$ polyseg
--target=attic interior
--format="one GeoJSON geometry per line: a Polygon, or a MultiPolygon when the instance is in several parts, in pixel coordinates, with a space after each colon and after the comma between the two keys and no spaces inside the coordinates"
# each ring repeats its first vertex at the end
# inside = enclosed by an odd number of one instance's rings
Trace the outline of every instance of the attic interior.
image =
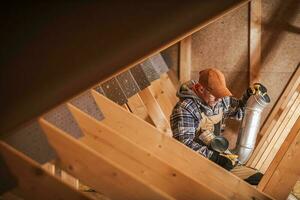
{"type": "MultiPolygon", "coordinates": [[[[130,1],[122,2],[113,0],[109,2],[44,3],[9,5],[1,13],[1,87],[2,91],[0,129],[0,200],[41,199],[214,199],[300,199],[300,69],[299,65],[300,39],[300,5],[298,0],[268,0],[186,1],[140,2],[130,1]],[[213,66],[225,74],[227,86],[235,97],[240,98],[248,87],[258,82],[266,86],[271,101],[261,113],[255,144],[245,165],[249,169],[254,169],[265,175],[256,187],[243,180],[248,170],[236,168],[227,171],[173,138],[169,119],[173,108],[178,101],[176,93],[181,84],[191,79],[197,80],[199,71],[213,66]]],[[[229,141],[229,149],[236,148],[241,122],[226,120],[226,127],[222,135],[229,141]]]]}

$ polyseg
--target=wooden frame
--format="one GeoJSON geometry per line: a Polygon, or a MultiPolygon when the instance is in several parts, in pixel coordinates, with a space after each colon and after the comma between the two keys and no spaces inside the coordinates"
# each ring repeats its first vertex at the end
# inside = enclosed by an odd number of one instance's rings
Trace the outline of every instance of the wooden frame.
{"type": "Polygon", "coordinates": [[[41,199],[49,200],[58,199],[66,200],[75,199],[81,200],[86,199],[90,199],[89,197],[67,185],[58,178],[52,175],[51,173],[44,169],[37,163],[21,153],[17,151],[6,143],[0,141],[0,155],[1,155],[13,176],[17,179],[17,186],[20,191],[20,194],[26,199],[40,200],[41,199]]]}
{"type": "Polygon", "coordinates": [[[258,187],[258,189],[267,193],[277,199],[286,199],[295,184],[299,180],[300,174],[300,164],[299,160],[300,154],[300,118],[299,116],[287,138],[282,145],[276,156],[272,162],[270,166],[266,172],[258,187]]]}
{"type": "Polygon", "coordinates": [[[132,114],[125,111],[118,105],[112,102],[102,95],[92,90],[92,95],[94,96],[95,100],[105,117],[105,119],[101,121],[106,125],[112,128],[134,143],[141,146],[150,153],[168,163],[179,171],[198,182],[203,186],[197,189],[203,191],[203,194],[208,193],[215,193],[226,199],[248,199],[254,197],[258,199],[270,199],[270,197],[258,192],[258,191],[229,172],[203,157],[198,155],[196,152],[188,148],[181,143],[172,138],[167,137],[154,127],[132,114]]]}
{"type": "Polygon", "coordinates": [[[84,113],[77,108],[69,104],[68,106],[85,134],[85,136],[80,140],[88,146],[91,147],[100,154],[105,156],[115,162],[118,162],[121,167],[143,179],[146,183],[160,189],[162,191],[167,194],[172,198],[177,199],[197,199],[202,198],[209,199],[222,198],[208,190],[205,192],[201,189],[202,185],[197,182],[176,169],[168,163],[161,160],[158,156],[154,155],[143,148],[143,147],[132,142],[121,133],[118,133],[111,128],[84,113]]]}
{"type": "MultiPolygon", "coordinates": [[[[272,147],[276,144],[278,150],[280,145],[283,141],[287,133],[286,127],[290,129],[294,122],[297,118],[298,113],[292,114],[297,107],[299,103],[300,83],[300,68],[298,67],[283,93],[274,107],[259,133],[262,137],[246,165],[260,169],[261,167],[264,172],[272,159],[270,157],[264,166],[263,163],[266,159],[272,147]],[[291,122],[288,120],[292,117],[291,122]]],[[[277,152],[276,148],[272,155],[277,152]]]]}
{"type": "Polygon", "coordinates": [[[261,67],[261,14],[262,16],[261,9],[261,0],[253,0],[249,3],[250,5],[250,11],[249,9],[250,15],[250,25],[249,38],[250,36],[249,43],[249,73],[250,75],[249,80],[249,84],[251,85],[256,82],[259,82],[260,79],[259,74],[261,67]]]}
{"type": "Polygon", "coordinates": [[[148,113],[158,130],[162,131],[162,132],[170,137],[172,136],[171,130],[167,116],[164,114],[162,109],[157,101],[153,95],[153,94],[149,88],[146,88],[138,93],[145,105],[148,111],[148,113]]]}
{"type": "Polygon", "coordinates": [[[180,41],[180,45],[179,52],[180,50],[179,63],[179,79],[180,83],[183,83],[190,80],[191,78],[191,60],[192,40],[192,36],[190,35],[180,41]]]}
{"type": "Polygon", "coordinates": [[[101,191],[104,195],[114,199],[171,199],[171,198],[157,189],[150,185],[148,185],[138,177],[124,169],[117,163],[110,160],[84,144],[48,122],[40,117],[39,121],[42,128],[47,136],[49,142],[56,152],[59,158],[60,164],[63,170],[78,178],[91,187],[98,191],[101,191]]]}

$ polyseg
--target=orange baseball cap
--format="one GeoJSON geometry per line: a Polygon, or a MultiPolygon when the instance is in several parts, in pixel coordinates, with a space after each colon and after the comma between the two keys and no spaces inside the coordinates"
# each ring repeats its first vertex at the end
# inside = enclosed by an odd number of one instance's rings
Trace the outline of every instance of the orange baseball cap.
{"type": "Polygon", "coordinates": [[[199,83],[203,86],[213,95],[218,98],[220,98],[228,96],[232,96],[232,94],[228,88],[227,88],[225,79],[224,74],[220,71],[214,68],[209,68],[199,72],[199,83]]]}

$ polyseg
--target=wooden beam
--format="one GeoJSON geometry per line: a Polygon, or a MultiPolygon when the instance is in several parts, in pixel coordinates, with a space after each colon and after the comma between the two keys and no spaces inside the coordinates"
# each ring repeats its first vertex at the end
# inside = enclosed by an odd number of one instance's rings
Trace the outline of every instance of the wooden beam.
{"type": "Polygon", "coordinates": [[[42,166],[42,167],[51,174],[54,175],[55,175],[55,165],[49,162],[45,164],[42,166]]]}
{"type": "Polygon", "coordinates": [[[79,180],[74,177],[66,172],[65,171],[61,171],[61,177],[62,181],[74,188],[78,190],[79,188],[79,180]]]}
{"type": "Polygon", "coordinates": [[[138,93],[140,96],[146,107],[148,111],[148,113],[155,125],[162,133],[167,135],[171,137],[172,135],[171,130],[168,119],[163,112],[159,104],[153,95],[149,88],[145,88],[145,89],[141,91],[138,93]]]}
{"type": "Polygon", "coordinates": [[[261,69],[261,19],[262,15],[261,0],[253,0],[249,3],[250,5],[250,33],[249,35],[250,39],[249,46],[250,50],[249,67],[249,73],[250,75],[249,80],[249,84],[251,85],[256,82],[260,81],[259,73],[261,69]]]}
{"type": "Polygon", "coordinates": [[[160,107],[167,119],[168,119],[171,114],[173,107],[174,106],[171,101],[168,97],[166,93],[167,91],[162,87],[163,83],[162,83],[161,79],[156,79],[158,80],[153,81],[149,87],[150,90],[154,97],[158,103],[160,107]]]}
{"type": "MultiPolygon", "coordinates": [[[[262,173],[264,173],[267,169],[274,158],[280,147],[286,138],[290,131],[293,126],[297,120],[297,119],[300,115],[300,95],[296,100],[294,104],[294,105],[298,105],[293,109],[295,110],[291,110],[291,116],[287,116],[284,120],[283,122],[285,125],[283,129],[281,131],[279,136],[278,136],[276,142],[274,138],[273,137],[273,141],[270,144],[270,146],[274,146],[269,150],[268,155],[264,161],[259,168],[262,173]]],[[[278,132],[280,131],[279,129],[278,132]]]]}
{"type": "Polygon", "coordinates": [[[136,94],[128,98],[128,106],[132,112],[132,113],[149,123],[153,125],[154,125],[154,123],[151,119],[148,113],[148,111],[139,95],[140,94],[136,94]]]}
{"type": "Polygon", "coordinates": [[[178,88],[180,85],[179,78],[179,74],[174,71],[175,70],[171,68],[167,73],[169,79],[171,84],[172,84],[174,88],[178,88]]]}
{"type": "Polygon", "coordinates": [[[285,116],[279,124],[280,124],[274,131],[272,139],[267,141],[267,148],[263,149],[263,153],[261,157],[258,161],[255,167],[255,168],[259,169],[263,174],[264,172],[274,157],[280,146],[284,140],[290,130],[297,119],[300,113],[300,96],[299,93],[297,97],[290,108],[287,112],[285,116]],[[266,158],[270,157],[270,159],[266,158]],[[264,167],[262,166],[265,165],[264,167]]]}
{"type": "Polygon", "coordinates": [[[179,52],[180,50],[179,61],[179,79],[180,83],[183,83],[190,80],[191,78],[191,48],[192,36],[189,36],[180,41],[180,45],[179,52]]]}
{"type": "Polygon", "coordinates": [[[161,79],[161,87],[162,89],[168,97],[172,104],[173,105],[175,105],[178,101],[178,99],[176,95],[179,85],[174,86],[168,73],[164,73],[166,74],[161,74],[160,81],[161,79]]]}
{"type": "MultiPolygon", "coordinates": [[[[62,169],[79,178],[84,183],[107,196],[113,199],[171,199],[152,186],[147,184],[138,177],[124,169],[117,163],[113,162],[76,139],[51,124],[42,118],[40,118],[39,123],[46,134],[49,142],[54,149],[56,150],[62,169]]],[[[128,113],[126,110],[123,111],[128,113]]]]}
{"type": "MultiPolygon", "coordinates": [[[[149,57],[169,47],[211,23],[245,5],[249,0],[212,0],[208,1],[191,1],[187,3],[181,1],[169,3],[161,1],[159,6],[154,2],[149,1],[146,3],[139,1],[129,5],[118,1],[86,1],[75,9],[62,8],[60,2],[46,6],[42,16],[37,12],[31,12],[40,6],[36,4],[28,5],[28,9],[16,16],[16,20],[26,21],[30,35],[34,33],[40,36],[32,43],[30,37],[23,37],[21,33],[24,28],[22,23],[16,23],[9,39],[20,42],[13,45],[9,42],[2,42],[1,48],[8,49],[7,65],[1,66],[1,74],[6,74],[1,79],[1,83],[6,86],[2,89],[2,106],[0,120],[0,133],[6,132],[46,112],[50,109],[64,102],[101,81],[107,80],[112,76],[140,63],[149,57]],[[58,7],[62,16],[54,19],[49,23],[49,18],[58,7]],[[56,39],[50,41],[45,26],[47,30],[56,30],[56,39]],[[122,25],[122,34],[111,34],[116,33],[120,30],[120,19],[126,21],[122,25]],[[28,49],[32,52],[39,52],[42,56],[35,56],[35,53],[30,54],[28,49]],[[17,92],[11,92],[12,88],[18,88],[23,87],[17,92]],[[84,23],[86,31],[82,31],[83,20],[89,23],[84,23]],[[136,12],[150,9],[155,12],[136,12]],[[21,69],[25,69],[22,74],[17,72],[21,69]],[[73,30],[71,38],[68,30],[73,30]],[[37,73],[40,78],[35,79],[37,73]],[[14,51],[20,47],[20,51],[14,51]],[[84,52],[82,46],[86,47],[84,52]]],[[[3,28],[12,26],[9,21],[4,21],[3,28]]],[[[13,4],[12,9],[19,8],[13,4]]],[[[10,15],[10,11],[5,13],[10,15]]],[[[0,38],[5,40],[5,36],[0,38]]]]}
{"type": "Polygon", "coordinates": [[[261,150],[266,148],[268,138],[272,137],[272,135],[270,135],[271,131],[273,130],[275,126],[278,126],[278,123],[281,121],[292,104],[293,100],[297,97],[295,96],[295,92],[299,86],[300,82],[300,67],[298,67],[294,74],[287,85],[286,88],[273,108],[270,114],[265,122],[262,127],[261,131],[259,132],[258,139],[258,144],[250,158],[248,162],[247,163],[248,166],[254,167],[261,155],[261,153],[260,155],[261,150]]]}
{"type": "Polygon", "coordinates": [[[154,127],[134,115],[126,112],[117,105],[95,91],[91,91],[97,104],[106,118],[102,122],[108,126],[121,133],[125,137],[126,137],[134,143],[142,146],[147,151],[173,166],[173,167],[187,176],[194,179],[221,196],[226,199],[271,199],[264,194],[259,192],[248,184],[227,171],[223,169],[214,163],[201,156],[197,153],[176,140],[167,136],[166,136],[154,127]]]}
{"type": "Polygon", "coordinates": [[[47,171],[43,169],[40,165],[26,156],[12,148],[12,147],[5,143],[0,141],[0,155],[1,155],[13,176],[13,177],[17,179],[18,187],[21,191],[22,196],[26,199],[40,200],[41,199],[49,200],[58,199],[63,199],[67,200],[74,199],[91,199],[86,196],[80,192],[75,190],[69,186],[65,184],[60,180],[56,177],[52,175],[47,171]]]}
{"type": "Polygon", "coordinates": [[[298,90],[294,92],[294,93],[289,100],[289,101],[285,108],[278,113],[277,119],[273,126],[268,129],[268,131],[261,140],[256,149],[255,149],[250,161],[248,162],[251,167],[255,168],[262,158],[264,154],[264,153],[270,144],[270,143],[273,139],[277,139],[278,135],[280,135],[280,132],[276,131],[279,129],[283,130],[279,126],[284,127],[283,120],[287,117],[285,116],[292,115],[289,113],[293,111],[291,110],[294,109],[297,104],[296,99],[299,98],[299,90],[298,90]],[[277,132],[277,137],[276,135],[277,132]]]}
{"type": "Polygon", "coordinates": [[[291,191],[296,182],[299,180],[300,174],[300,158],[299,160],[300,154],[300,116],[297,121],[294,125],[287,138],[281,147],[272,163],[265,174],[258,187],[262,191],[266,192],[272,196],[276,199],[286,199],[288,195],[291,191]]]}
{"type": "Polygon", "coordinates": [[[70,110],[76,119],[81,128],[85,134],[81,141],[101,154],[120,164],[124,168],[142,178],[148,185],[152,185],[159,189],[174,199],[219,199],[222,197],[214,193],[210,189],[196,181],[188,177],[168,163],[163,161],[145,149],[143,147],[132,142],[127,138],[122,135],[122,132],[119,133],[105,125],[105,124],[94,119],[73,106],[69,105],[70,110]]]}

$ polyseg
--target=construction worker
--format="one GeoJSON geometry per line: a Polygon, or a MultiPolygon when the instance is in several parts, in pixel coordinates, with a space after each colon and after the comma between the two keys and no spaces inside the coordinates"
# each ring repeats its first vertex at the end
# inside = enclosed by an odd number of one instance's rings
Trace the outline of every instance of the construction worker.
{"type": "Polygon", "coordinates": [[[232,94],[226,86],[225,78],[222,72],[214,68],[209,68],[199,72],[199,80],[197,81],[192,80],[182,84],[177,93],[179,101],[175,106],[170,117],[170,121],[173,137],[195,151],[226,169],[231,170],[234,166],[235,162],[227,156],[221,153],[220,149],[226,150],[228,147],[228,141],[220,134],[224,128],[223,122],[225,118],[232,118],[240,121],[243,117],[245,104],[252,93],[250,89],[244,94],[241,100],[232,97],[232,94]]]}

